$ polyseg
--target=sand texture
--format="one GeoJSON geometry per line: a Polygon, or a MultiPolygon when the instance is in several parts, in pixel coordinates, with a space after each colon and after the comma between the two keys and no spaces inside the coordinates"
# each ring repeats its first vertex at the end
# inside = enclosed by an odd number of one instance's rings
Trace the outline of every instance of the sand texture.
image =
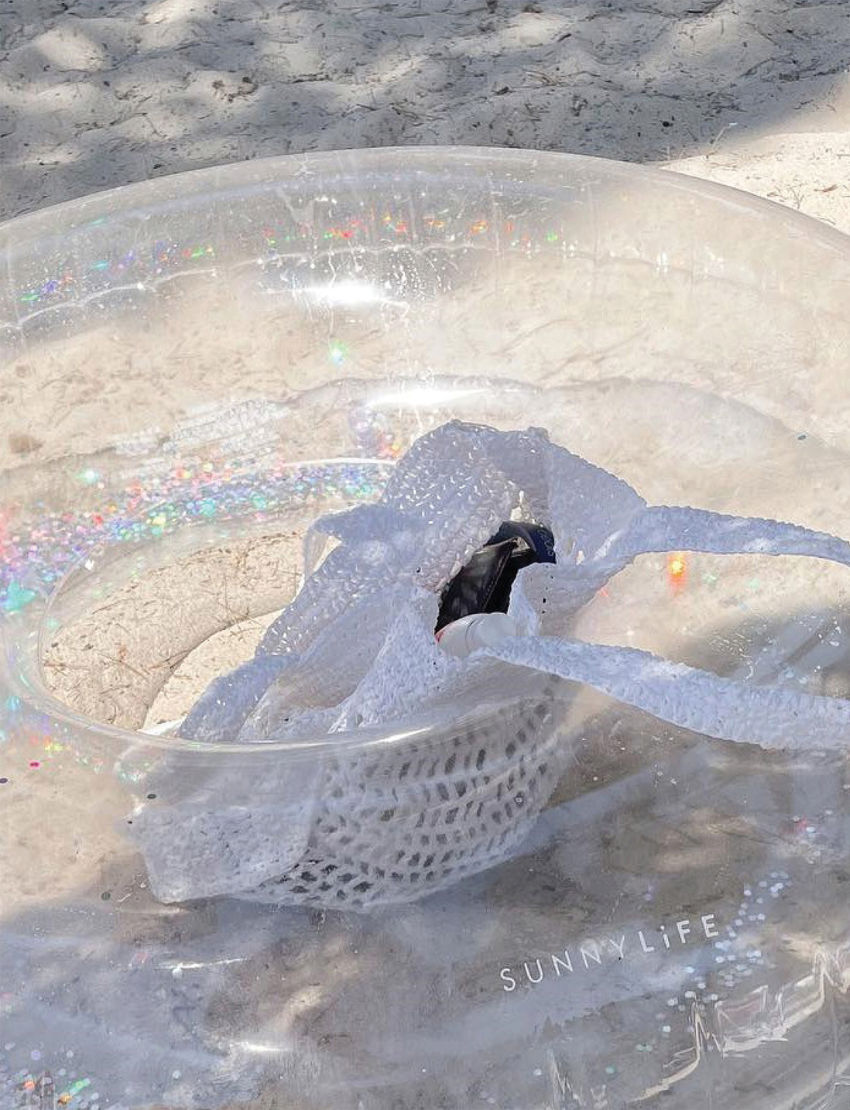
{"type": "Polygon", "coordinates": [[[0,213],[5,218],[108,187],[213,164],[309,150],[408,144],[496,145],[570,151],[633,161],[662,163],[748,189],[845,227],[850,227],[845,163],[850,153],[850,12],[843,0],[819,3],[778,0],[609,0],[497,0],[429,3],[407,0],[370,4],[357,0],[313,3],[225,0],[3,0],[0,64],[0,213]]]}

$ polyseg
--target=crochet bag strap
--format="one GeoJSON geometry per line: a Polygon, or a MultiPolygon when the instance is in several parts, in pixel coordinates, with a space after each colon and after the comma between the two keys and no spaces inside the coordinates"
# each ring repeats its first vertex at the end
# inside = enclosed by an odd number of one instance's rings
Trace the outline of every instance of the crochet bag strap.
{"type": "MultiPolygon", "coordinates": [[[[593,644],[555,637],[533,635],[510,640],[486,650],[486,655],[520,666],[531,667],[571,681],[580,682],[669,723],[716,738],[750,743],[789,751],[807,749],[850,749],[850,701],[829,696],[815,695],[770,684],[758,685],[720,676],[632,648],[593,644]]],[[[584,579],[593,591],[640,554],[676,550],[724,554],[796,555],[814,557],[850,566],[850,543],[829,534],[778,521],[732,516],[692,508],[646,507],[588,561],[573,569],[571,577],[584,579]]],[[[517,585],[522,594],[524,572],[520,572],[517,585]]]]}

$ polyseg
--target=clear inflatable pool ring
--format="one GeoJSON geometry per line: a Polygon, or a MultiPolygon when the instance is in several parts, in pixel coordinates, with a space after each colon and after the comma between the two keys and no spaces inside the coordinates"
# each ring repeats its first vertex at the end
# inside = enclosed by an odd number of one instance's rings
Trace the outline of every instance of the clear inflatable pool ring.
{"type": "Polygon", "coordinates": [[[293,156],[157,179],[21,217],[0,227],[0,342],[4,364],[0,421],[0,1109],[163,1110],[496,1108],[846,1110],[850,1100],[850,526],[849,239],[807,218],[726,188],[615,162],[513,150],[414,148],[293,156]]]}

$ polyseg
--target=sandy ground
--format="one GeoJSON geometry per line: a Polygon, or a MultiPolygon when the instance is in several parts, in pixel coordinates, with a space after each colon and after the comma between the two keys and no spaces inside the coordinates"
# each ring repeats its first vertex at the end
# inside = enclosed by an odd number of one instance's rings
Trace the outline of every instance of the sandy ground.
{"type": "Polygon", "coordinates": [[[846,183],[846,160],[850,155],[850,10],[844,0],[505,0],[338,2],[229,0],[0,0],[0,154],[3,218],[102,189],[201,166],[308,150],[395,144],[477,144],[563,150],[663,165],[733,184],[850,229],[850,195],[846,183]]]}

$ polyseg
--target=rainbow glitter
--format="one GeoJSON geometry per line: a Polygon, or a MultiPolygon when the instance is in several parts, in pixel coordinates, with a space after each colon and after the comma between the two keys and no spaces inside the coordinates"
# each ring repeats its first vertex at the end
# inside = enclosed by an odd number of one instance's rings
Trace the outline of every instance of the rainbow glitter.
{"type": "MultiPolygon", "coordinates": [[[[306,501],[329,498],[351,501],[371,500],[378,496],[389,474],[389,460],[402,448],[390,431],[383,431],[373,440],[377,461],[351,461],[296,465],[278,463],[265,473],[240,473],[238,460],[223,464],[209,461],[179,460],[166,473],[147,476],[144,484],[132,477],[121,491],[104,489],[103,503],[91,508],[49,512],[33,521],[21,521],[6,532],[0,568],[0,609],[11,614],[22,610],[36,598],[51,593],[57,580],[96,544],[116,545],[161,538],[180,527],[202,520],[264,519],[306,501]]],[[[81,472],[80,481],[89,486],[98,484],[92,470],[81,472]]]]}
{"type": "MultiPolygon", "coordinates": [[[[316,253],[383,249],[404,242],[456,249],[479,244],[483,236],[498,239],[500,249],[514,249],[527,253],[556,248],[574,255],[578,248],[564,236],[562,229],[550,228],[544,230],[516,215],[503,218],[489,206],[487,213],[445,208],[418,212],[412,201],[403,209],[378,209],[363,202],[349,202],[347,209],[329,197],[312,199],[313,217],[308,225],[277,204],[261,215],[242,245],[240,265],[257,266],[261,272],[270,264],[278,266],[286,258],[301,260],[316,253]]],[[[43,311],[66,305],[79,305],[101,296],[145,291],[174,276],[215,271],[216,264],[233,265],[229,243],[212,241],[182,241],[154,236],[140,242],[137,228],[125,243],[116,245],[110,233],[110,254],[90,260],[96,251],[96,229],[109,223],[105,217],[89,222],[81,231],[86,249],[77,250],[70,244],[67,256],[55,261],[53,274],[23,281],[12,298],[28,309],[17,324],[7,321],[4,326],[14,331],[25,326],[43,311]]]]}

